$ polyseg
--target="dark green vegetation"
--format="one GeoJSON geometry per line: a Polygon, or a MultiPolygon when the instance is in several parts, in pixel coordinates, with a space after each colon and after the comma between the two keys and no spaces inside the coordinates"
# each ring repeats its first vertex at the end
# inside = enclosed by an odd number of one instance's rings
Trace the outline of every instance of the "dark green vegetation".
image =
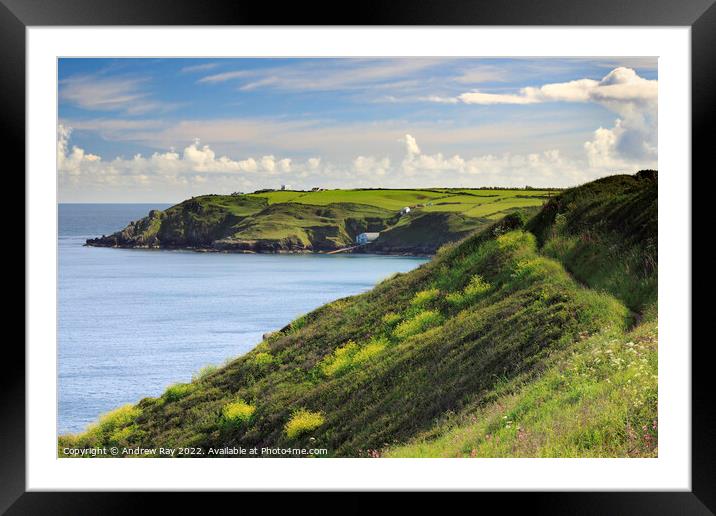
{"type": "Polygon", "coordinates": [[[172,387],[161,398],[149,398],[105,416],[84,434],[59,437],[59,446],[88,447],[99,445],[129,447],[226,446],[327,448],[330,456],[602,456],[645,457],[657,455],[656,217],[657,173],[645,171],[633,176],[614,176],[566,191],[531,217],[519,211],[456,243],[444,245],[431,262],[385,281],[366,294],[334,301],[292,322],[245,355],[188,383],[172,387]]]}
{"type": "Polygon", "coordinates": [[[364,232],[384,232],[377,242],[360,249],[365,252],[431,254],[444,243],[457,240],[471,232],[482,228],[503,215],[541,205],[553,192],[537,190],[326,190],[313,192],[273,191],[243,195],[209,195],[192,198],[164,211],[153,210],[144,218],[111,235],[88,240],[90,246],[188,248],[200,250],[248,252],[328,252],[353,246],[357,235],[364,232]],[[400,209],[411,206],[413,212],[401,216],[400,209]]]}
{"type": "Polygon", "coordinates": [[[658,184],[656,171],[646,170],[631,176],[615,176],[595,181],[579,188],[566,191],[560,196],[551,200],[529,224],[529,229],[536,234],[545,254],[560,260],[577,279],[595,288],[607,290],[636,311],[643,312],[656,303],[657,289],[657,244],[658,184]]]}

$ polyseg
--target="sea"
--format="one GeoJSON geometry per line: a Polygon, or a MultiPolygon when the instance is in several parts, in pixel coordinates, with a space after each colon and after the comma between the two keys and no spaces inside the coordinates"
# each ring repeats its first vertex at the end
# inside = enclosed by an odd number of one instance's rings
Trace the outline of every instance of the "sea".
{"type": "Polygon", "coordinates": [[[380,281],[396,272],[408,272],[425,262],[425,258],[348,254],[242,254],[202,253],[189,251],[98,248],[84,247],[85,239],[111,233],[148,214],[149,210],[168,208],[168,204],[60,204],[58,231],[58,434],[79,432],[105,412],[148,396],[157,396],[174,383],[187,382],[205,365],[219,365],[250,350],[261,341],[264,333],[279,329],[297,317],[333,300],[367,291],[380,281]]]}

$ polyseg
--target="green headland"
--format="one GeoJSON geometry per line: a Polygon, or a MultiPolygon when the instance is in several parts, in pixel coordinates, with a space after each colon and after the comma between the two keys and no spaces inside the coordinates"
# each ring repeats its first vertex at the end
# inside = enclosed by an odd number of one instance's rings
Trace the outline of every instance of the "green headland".
{"type": "Polygon", "coordinates": [[[407,190],[365,189],[364,190],[262,191],[249,194],[207,195],[192,198],[163,211],[153,210],[144,218],[111,235],[88,240],[87,244],[93,246],[157,248],[179,248],[209,251],[259,252],[334,252],[340,250],[376,253],[433,254],[441,245],[461,238],[488,225],[507,214],[538,208],[556,194],[557,190],[505,189],[429,189],[407,190]],[[365,233],[380,233],[376,240],[354,249],[358,234],[365,233]]]}

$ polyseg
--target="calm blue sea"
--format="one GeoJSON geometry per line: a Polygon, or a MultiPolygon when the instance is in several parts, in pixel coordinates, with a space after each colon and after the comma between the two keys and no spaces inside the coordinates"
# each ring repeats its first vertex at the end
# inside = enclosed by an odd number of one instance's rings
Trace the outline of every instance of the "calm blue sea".
{"type": "Polygon", "coordinates": [[[202,253],[180,251],[137,250],[82,247],[86,238],[109,234],[146,215],[150,209],[162,209],[168,206],[160,204],[60,204],[59,209],[59,292],[58,315],[59,433],[81,431],[101,413],[148,396],[158,396],[170,384],[189,381],[194,373],[207,364],[217,364],[248,351],[260,341],[263,333],[281,328],[296,317],[332,300],[365,291],[390,274],[411,270],[426,260],[417,258],[361,255],[269,255],[202,253]]]}

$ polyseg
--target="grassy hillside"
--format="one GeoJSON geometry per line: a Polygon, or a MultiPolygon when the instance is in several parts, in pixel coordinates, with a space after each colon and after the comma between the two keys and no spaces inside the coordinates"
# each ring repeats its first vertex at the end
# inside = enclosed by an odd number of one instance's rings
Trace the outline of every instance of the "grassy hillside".
{"type": "Polygon", "coordinates": [[[207,371],[191,383],[172,386],[160,398],[148,398],[107,415],[81,435],[61,436],[59,448],[107,445],[123,447],[222,446],[327,448],[329,456],[648,456],[657,454],[656,375],[656,299],[649,286],[656,283],[655,253],[657,212],[643,209],[656,204],[656,173],[616,176],[564,192],[530,219],[524,212],[509,215],[457,244],[446,244],[432,261],[409,273],[394,276],[367,293],[329,303],[286,326],[245,355],[219,368],[207,371]],[[614,281],[617,256],[630,256],[629,277],[614,281]],[[615,245],[605,250],[600,244],[607,239],[615,245]]]}
{"type": "Polygon", "coordinates": [[[598,180],[576,189],[571,189],[547,203],[529,225],[529,229],[538,236],[544,253],[561,261],[577,279],[595,288],[607,290],[640,313],[656,307],[657,287],[658,180],[656,171],[644,170],[632,176],[614,176],[598,180]]]}
{"type": "Polygon", "coordinates": [[[458,240],[479,229],[489,226],[493,221],[485,218],[480,219],[471,217],[455,212],[438,212],[416,210],[399,218],[397,223],[382,232],[379,239],[360,250],[370,253],[411,253],[432,254],[438,248],[444,244],[458,240]]]}
{"type": "Polygon", "coordinates": [[[312,192],[290,191],[273,191],[243,195],[209,195],[192,198],[164,211],[153,210],[148,216],[111,235],[87,240],[88,245],[118,247],[141,247],[194,248],[210,250],[264,252],[299,251],[330,251],[352,246],[358,234],[366,231],[386,232],[379,245],[371,245],[365,250],[377,252],[433,253],[443,243],[457,240],[469,232],[480,229],[499,216],[527,208],[541,205],[553,192],[525,190],[378,190],[328,190],[312,192]],[[413,208],[413,217],[400,217],[399,211],[406,206],[413,208]],[[426,228],[434,226],[441,228],[439,233],[425,233],[426,228]]]}

